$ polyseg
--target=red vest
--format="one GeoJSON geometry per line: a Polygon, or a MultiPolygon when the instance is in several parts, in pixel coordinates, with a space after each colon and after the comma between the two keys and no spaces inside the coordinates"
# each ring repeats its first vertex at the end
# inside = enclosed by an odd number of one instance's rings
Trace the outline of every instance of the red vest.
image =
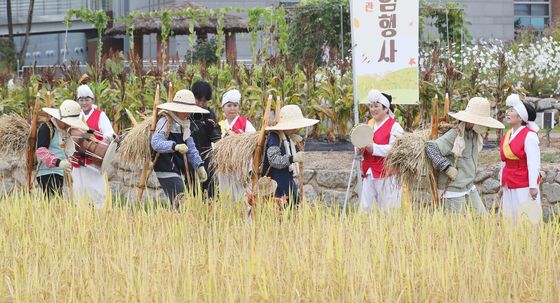
{"type": "MultiPolygon", "coordinates": [[[[365,151],[364,154],[364,158],[361,165],[363,178],[365,177],[368,170],[370,168],[374,179],[375,178],[383,178],[392,175],[386,172],[384,162],[385,158],[373,155],[369,152],[365,151]]],[[[384,145],[389,144],[391,135],[391,131],[393,126],[396,122],[394,118],[389,118],[383,125],[374,132],[373,143],[380,145],[384,145]]],[[[374,121],[372,118],[368,123],[373,128],[374,121]]]]}
{"type": "MultiPolygon", "coordinates": [[[[89,128],[98,132],[100,131],[99,126],[99,122],[102,111],[97,109],[92,109],[93,111],[89,118],[86,121],[89,128]]],[[[87,165],[91,164],[93,161],[90,157],[85,158],[80,156],[77,156],[78,161],[85,163],[87,165]]],[[[101,140],[104,138],[97,135],[94,136],[99,140],[101,140]]],[[[80,167],[80,165],[78,164],[73,163],[73,167],[80,167]]]]}
{"type": "Polygon", "coordinates": [[[506,163],[502,171],[502,181],[501,185],[505,187],[506,183],[508,188],[512,189],[529,187],[529,177],[527,163],[527,156],[524,150],[525,141],[527,134],[531,131],[529,128],[525,127],[518,133],[514,139],[509,142],[509,147],[511,151],[518,159],[508,159],[507,155],[508,153],[505,149],[504,143],[508,143],[504,140],[508,139],[512,132],[511,129],[502,139],[500,145],[500,152],[501,160],[506,163]]]}
{"type": "Polygon", "coordinates": [[[232,127],[232,131],[236,133],[237,134],[244,133],[246,130],[246,126],[248,119],[242,116],[239,116],[236,121],[232,127]]]}

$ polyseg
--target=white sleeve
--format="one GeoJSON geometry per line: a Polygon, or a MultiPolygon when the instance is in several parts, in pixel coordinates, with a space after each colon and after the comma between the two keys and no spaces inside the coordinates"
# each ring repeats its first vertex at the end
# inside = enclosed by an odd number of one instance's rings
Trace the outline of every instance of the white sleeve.
{"type": "Polygon", "coordinates": [[[104,137],[111,139],[112,139],[114,134],[115,134],[112,126],[105,112],[102,112],[99,119],[99,128],[102,133],[104,137]]]}
{"type": "Polygon", "coordinates": [[[256,132],[256,129],[255,128],[249,120],[247,120],[245,130],[246,133],[252,133],[256,132]]]}
{"type": "Polygon", "coordinates": [[[529,188],[538,188],[538,179],[540,168],[540,154],[539,139],[537,134],[533,132],[529,132],[526,137],[525,141],[524,150],[527,156],[527,162],[529,178],[529,188]]]}
{"type": "Polygon", "coordinates": [[[403,128],[397,123],[394,123],[394,124],[391,130],[391,134],[390,139],[388,144],[384,145],[382,145],[374,144],[372,152],[373,156],[386,157],[394,144],[397,136],[402,135],[404,132],[403,128]]]}

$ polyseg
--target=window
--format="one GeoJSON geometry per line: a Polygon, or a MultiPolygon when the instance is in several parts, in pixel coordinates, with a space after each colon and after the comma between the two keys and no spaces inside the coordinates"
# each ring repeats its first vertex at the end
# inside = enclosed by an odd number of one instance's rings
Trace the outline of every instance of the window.
{"type": "Polygon", "coordinates": [[[531,29],[542,30],[549,25],[550,15],[550,0],[515,0],[514,9],[514,25],[516,30],[527,29],[531,29]]]}

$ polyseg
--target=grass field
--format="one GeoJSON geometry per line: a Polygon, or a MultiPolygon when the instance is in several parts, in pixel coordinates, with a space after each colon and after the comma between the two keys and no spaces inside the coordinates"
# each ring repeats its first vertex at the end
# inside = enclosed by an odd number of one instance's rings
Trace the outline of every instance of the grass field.
{"type": "Polygon", "coordinates": [[[523,302],[560,302],[560,225],[556,222],[533,227],[521,224],[513,225],[496,214],[486,217],[446,215],[438,211],[404,209],[392,215],[341,214],[338,209],[306,204],[292,211],[282,212],[263,202],[251,222],[244,219],[245,209],[240,206],[210,206],[194,201],[186,202],[179,212],[162,207],[146,207],[110,206],[100,212],[85,206],[73,206],[62,200],[47,203],[35,197],[13,195],[0,198],[0,302],[74,301],[79,302],[270,302],[523,302]]]}

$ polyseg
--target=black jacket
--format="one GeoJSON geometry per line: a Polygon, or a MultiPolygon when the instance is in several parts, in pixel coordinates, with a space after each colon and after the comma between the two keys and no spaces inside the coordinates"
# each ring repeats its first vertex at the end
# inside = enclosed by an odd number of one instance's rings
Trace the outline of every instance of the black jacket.
{"type": "Polygon", "coordinates": [[[221,129],[219,125],[215,114],[212,110],[208,109],[211,113],[205,114],[195,113],[190,115],[191,125],[191,136],[194,140],[196,146],[199,152],[204,160],[208,154],[207,151],[211,149],[211,143],[216,142],[221,139],[221,129]]]}

